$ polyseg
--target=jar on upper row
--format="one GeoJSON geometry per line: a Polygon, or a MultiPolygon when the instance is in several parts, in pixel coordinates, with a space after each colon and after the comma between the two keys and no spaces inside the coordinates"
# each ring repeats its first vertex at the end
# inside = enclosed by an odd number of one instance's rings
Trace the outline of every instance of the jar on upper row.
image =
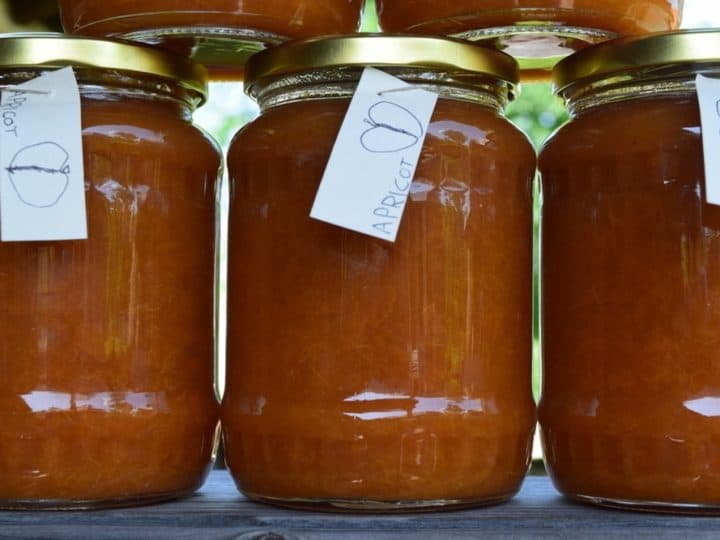
{"type": "Polygon", "coordinates": [[[564,56],[592,44],[616,37],[636,35],[672,30],[679,26],[683,0],[456,0],[445,2],[434,0],[377,0],[380,25],[385,31],[448,35],[466,39],[486,41],[514,56],[520,61],[524,77],[550,76],[549,68],[564,56]]]}
{"type": "Polygon", "coordinates": [[[222,413],[226,460],[239,489],[253,499],[298,507],[394,511],[483,504],[508,499],[518,490],[528,468],[536,415],[531,391],[532,187],[536,158],[528,139],[502,115],[504,106],[514,91],[518,68],[509,56],[459,41],[436,38],[360,36],[304,41],[256,54],[247,66],[247,92],[259,101],[262,115],[235,135],[228,155],[231,190],[229,237],[227,381],[222,413]],[[320,181],[364,66],[379,67],[414,86],[439,93],[395,245],[309,218],[320,181]]]}
{"type": "MultiPolygon", "coordinates": [[[[88,240],[0,242],[0,489],[0,508],[75,508],[132,505],[192,494],[208,473],[215,448],[219,409],[213,387],[216,191],[220,157],[218,147],[191,123],[191,113],[206,98],[205,70],[192,63],[148,48],[108,41],[54,35],[8,36],[0,37],[0,86],[7,88],[67,66],[73,67],[80,88],[88,240]]],[[[10,176],[14,188],[3,197],[56,197],[58,171],[32,165],[10,176]]],[[[32,163],[57,163],[57,156],[35,148],[32,163]]],[[[42,220],[45,203],[30,211],[42,220]]]]}
{"type": "Polygon", "coordinates": [[[555,74],[559,92],[572,110],[572,120],[548,141],[539,157],[543,188],[543,388],[539,415],[547,466],[558,489],[571,497],[602,504],[665,511],[720,511],[720,303],[720,207],[706,203],[703,137],[695,80],[698,73],[720,74],[720,32],[694,31],[622,40],[585,50],[559,64],[555,74]]]}
{"type": "Polygon", "coordinates": [[[249,55],[266,47],[290,40],[329,34],[350,33],[359,30],[364,0],[169,0],[59,0],[62,23],[66,32],[99,37],[114,37],[160,45],[190,56],[209,67],[214,78],[242,78],[242,64],[249,55]]]}

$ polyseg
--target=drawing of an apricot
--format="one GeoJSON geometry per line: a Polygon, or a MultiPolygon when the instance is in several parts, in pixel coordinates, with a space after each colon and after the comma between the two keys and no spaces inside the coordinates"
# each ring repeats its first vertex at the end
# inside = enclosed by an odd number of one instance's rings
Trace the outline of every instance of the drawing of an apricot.
{"type": "Polygon", "coordinates": [[[16,153],[7,169],[11,183],[20,201],[29,206],[39,208],[48,208],[58,204],[68,188],[70,179],[69,154],[63,147],[53,142],[43,142],[23,148],[16,153]]]}

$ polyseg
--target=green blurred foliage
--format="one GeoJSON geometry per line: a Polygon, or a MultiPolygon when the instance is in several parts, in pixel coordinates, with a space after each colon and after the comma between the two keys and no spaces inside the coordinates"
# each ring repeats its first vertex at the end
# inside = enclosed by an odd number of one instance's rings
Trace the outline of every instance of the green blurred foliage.
{"type": "Polygon", "coordinates": [[[561,100],[553,95],[551,84],[545,83],[532,83],[522,85],[519,98],[509,105],[507,112],[508,117],[528,135],[538,150],[548,136],[568,120],[568,114],[561,100]]]}
{"type": "MultiPolygon", "coordinates": [[[[529,136],[538,151],[546,139],[568,120],[569,116],[561,100],[553,95],[552,86],[548,83],[530,83],[522,86],[519,98],[509,105],[507,112],[508,117],[529,136]]],[[[533,393],[536,399],[540,398],[542,381],[541,368],[541,323],[540,238],[541,198],[538,183],[534,191],[534,233],[533,278],[534,291],[533,298],[533,393]]]]}
{"type": "Polygon", "coordinates": [[[227,148],[233,135],[241,128],[256,117],[258,113],[258,109],[255,103],[245,95],[242,83],[230,82],[211,82],[209,89],[209,101],[195,113],[194,118],[195,122],[211,134],[222,148],[227,148]]]}
{"type": "Polygon", "coordinates": [[[363,23],[360,31],[367,32],[375,32],[379,30],[378,24],[378,20],[375,7],[375,0],[366,0],[365,11],[363,18],[363,23]]]}
{"type": "MultiPolygon", "coordinates": [[[[552,86],[547,83],[523,84],[519,98],[508,107],[507,113],[509,118],[529,136],[535,146],[539,150],[546,139],[568,120],[569,116],[561,100],[553,95],[552,86]]],[[[540,318],[541,314],[540,267],[540,238],[541,200],[538,183],[535,187],[534,227],[533,282],[534,286],[533,303],[533,392],[535,399],[539,399],[541,391],[541,329],[540,318]]]]}

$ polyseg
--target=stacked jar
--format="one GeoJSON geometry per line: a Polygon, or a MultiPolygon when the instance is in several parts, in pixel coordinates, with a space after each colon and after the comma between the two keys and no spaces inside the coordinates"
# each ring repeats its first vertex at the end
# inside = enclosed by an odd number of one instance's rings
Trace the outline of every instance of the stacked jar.
{"type": "MultiPolygon", "coordinates": [[[[20,237],[0,243],[0,344],[0,508],[74,508],[120,506],[168,499],[191,493],[201,485],[210,468],[215,449],[219,410],[213,385],[216,198],[220,153],[215,143],[190,123],[192,111],[206,99],[206,72],[200,66],[162,52],[135,45],[55,35],[0,36],[0,83],[3,89],[2,108],[6,131],[30,144],[14,156],[3,153],[3,209],[19,204],[27,221],[42,222],[60,214],[60,224],[76,217],[87,222],[87,239],[20,241],[20,237]],[[33,134],[26,84],[67,66],[74,69],[80,95],[76,127],[64,126],[67,133],[75,129],[83,144],[78,156],[70,145],[47,139],[47,128],[33,134]],[[69,193],[71,178],[87,211],[64,205],[69,193]]],[[[55,89],[46,91],[39,106],[44,113],[73,106],[64,101],[53,105],[55,89]]],[[[4,240],[14,218],[10,212],[2,217],[4,240]]],[[[12,229],[31,228],[16,218],[12,229]]]]}
{"type": "MultiPolygon", "coordinates": [[[[720,291],[718,287],[720,209],[710,195],[715,150],[711,143],[704,164],[703,139],[715,140],[714,124],[702,125],[698,103],[698,75],[715,75],[720,67],[720,34],[716,31],[685,31],[617,41],[583,51],[559,64],[555,73],[558,89],[573,113],[572,121],[547,142],[540,158],[544,197],[543,226],[544,377],[540,416],[547,467],[558,489],[575,499],[613,506],[675,512],[717,512],[720,507],[720,407],[720,372],[716,361],[720,345],[720,291]]],[[[711,118],[717,116],[717,97],[708,103],[711,118]]]]}
{"type": "MultiPolygon", "coordinates": [[[[536,155],[528,140],[501,114],[517,83],[517,66],[510,56],[459,41],[437,38],[361,36],[299,41],[254,55],[247,66],[247,91],[260,102],[261,116],[236,135],[228,154],[230,193],[227,382],[222,414],[227,463],[240,489],[253,499],[298,507],[380,511],[416,510],[485,504],[509,499],[519,488],[528,468],[536,413],[531,391],[532,191],[536,155]],[[408,148],[382,148],[394,158],[389,208],[399,213],[398,197],[408,201],[395,244],[310,218],[321,180],[364,68],[380,68],[399,79],[358,120],[358,126],[403,136],[404,115],[393,92],[423,89],[439,95],[413,179],[408,148]]],[[[369,149],[358,156],[367,164],[374,158],[369,149]]]]}

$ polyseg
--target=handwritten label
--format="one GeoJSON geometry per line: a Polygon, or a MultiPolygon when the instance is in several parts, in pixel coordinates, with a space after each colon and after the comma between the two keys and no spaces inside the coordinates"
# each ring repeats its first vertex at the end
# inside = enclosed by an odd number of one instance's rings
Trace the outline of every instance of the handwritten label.
{"type": "Polygon", "coordinates": [[[720,205],[720,79],[710,78],[699,74],[696,79],[697,90],[700,107],[705,168],[706,200],[708,204],[720,205]]]}
{"type": "Polygon", "coordinates": [[[438,99],[438,95],[415,87],[399,79],[374,68],[367,68],[363,74],[346,116],[332,152],[311,213],[312,218],[392,242],[396,241],[430,120],[438,99]]]}
{"type": "Polygon", "coordinates": [[[43,241],[87,239],[87,230],[81,126],[81,114],[79,90],[72,68],[64,68],[41,76],[26,83],[2,90],[0,109],[2,120],[0,135],[0,230],[2,241],[43,241]]]}

